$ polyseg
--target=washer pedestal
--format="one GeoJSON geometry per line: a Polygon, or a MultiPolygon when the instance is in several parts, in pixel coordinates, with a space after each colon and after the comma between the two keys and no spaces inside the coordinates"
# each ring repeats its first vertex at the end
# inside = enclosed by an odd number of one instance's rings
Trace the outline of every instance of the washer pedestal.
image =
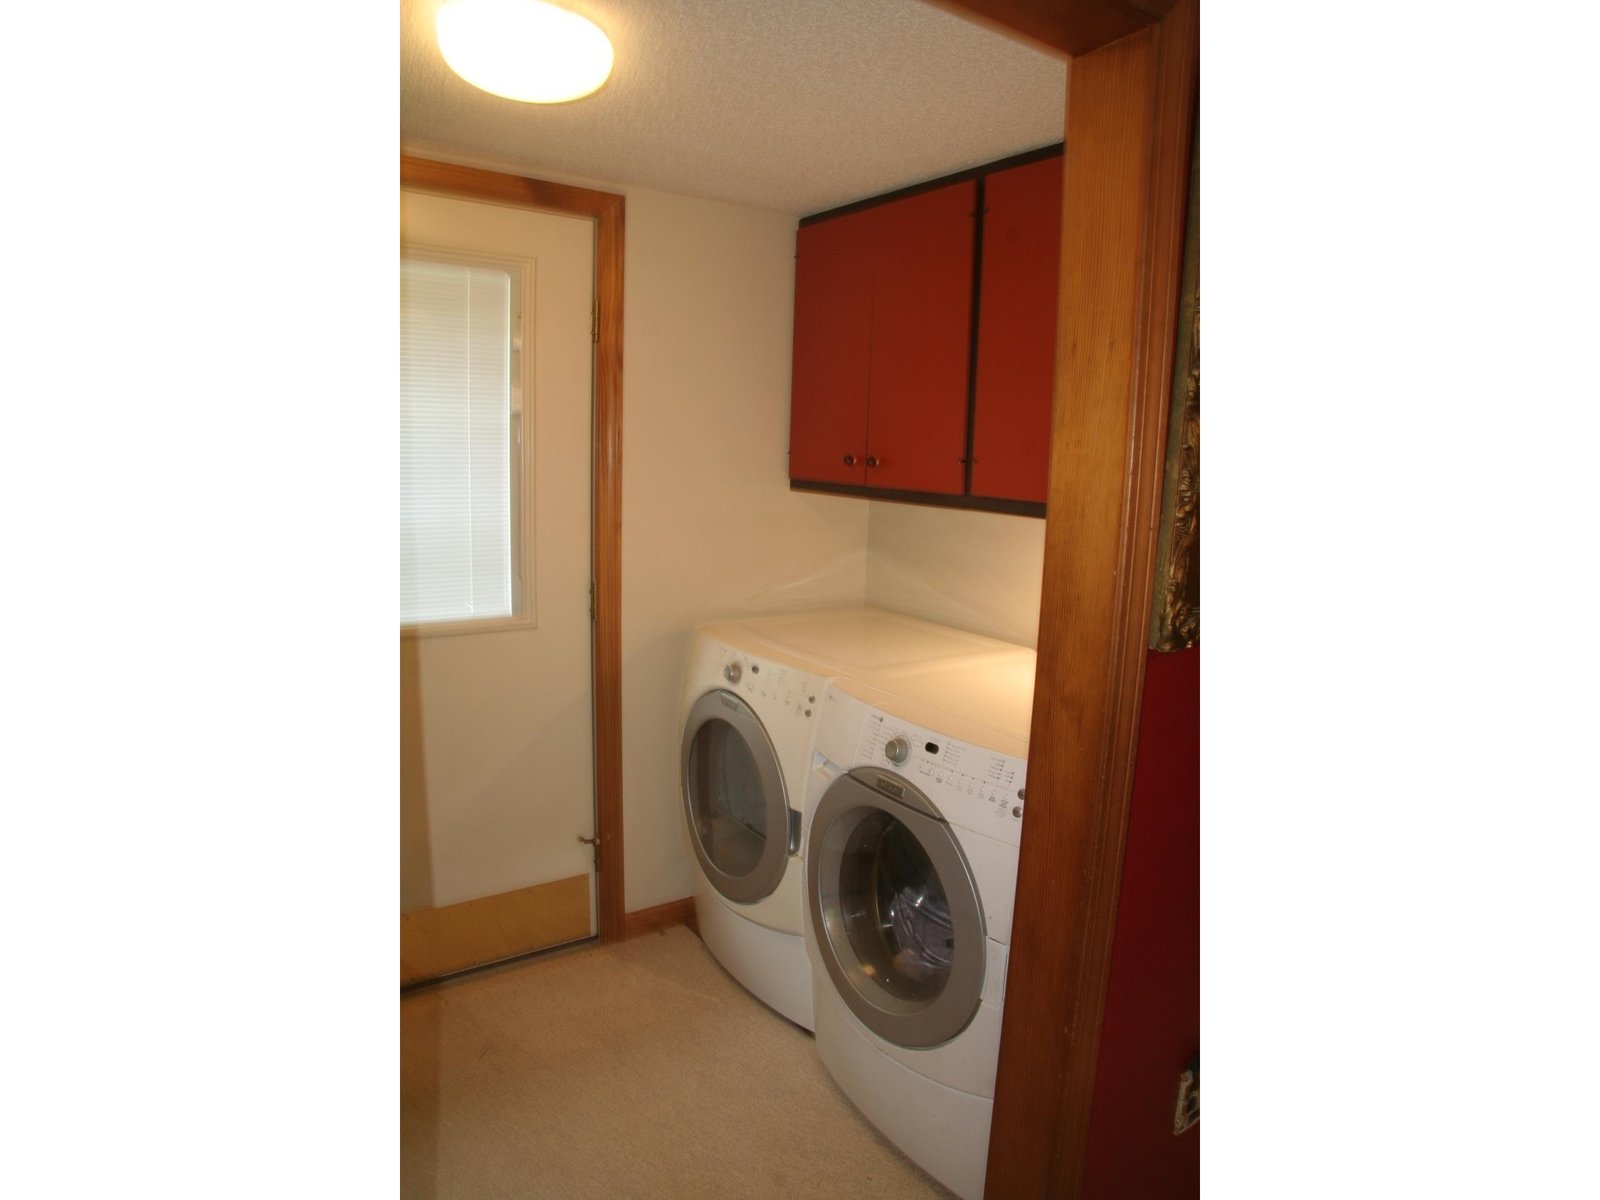
{"type": "Polygon", "coordinates": [[[815,985],[816,1046],[826,1069],[863,1115],[925,1171],[965,1200],[981,1200],[984,1191],[993,1100],[954,1089],[906,1068],[883,1052],[862,1032],[823,972],[816,972],[815,985]]]}

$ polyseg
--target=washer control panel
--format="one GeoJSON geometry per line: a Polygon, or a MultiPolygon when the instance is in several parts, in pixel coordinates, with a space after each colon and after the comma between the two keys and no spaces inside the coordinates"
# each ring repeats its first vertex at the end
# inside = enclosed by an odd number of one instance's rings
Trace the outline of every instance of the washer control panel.
{"type": "Polygon", "coordinates": [[[866,708],[854,761],[890,766],[925,792],[946,819],[1015,845],[1019,840],[1025,800],[1026,761],[972,745],[898,719],[873,708],[866,708]]]}

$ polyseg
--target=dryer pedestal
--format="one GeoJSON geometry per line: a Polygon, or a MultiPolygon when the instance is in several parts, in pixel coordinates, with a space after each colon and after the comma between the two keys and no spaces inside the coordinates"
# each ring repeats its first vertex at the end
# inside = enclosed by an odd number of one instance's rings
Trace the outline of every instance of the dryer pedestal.
{"type": "Polygon", "coordinates": [[[737,981],[765,1004],[809,1032],[813,1027],[812,989],[809,964],[802,935],[782,932],[740,917],[714,896],[698,890],[694,900],[700,938],[713,955],[737,981]]]}

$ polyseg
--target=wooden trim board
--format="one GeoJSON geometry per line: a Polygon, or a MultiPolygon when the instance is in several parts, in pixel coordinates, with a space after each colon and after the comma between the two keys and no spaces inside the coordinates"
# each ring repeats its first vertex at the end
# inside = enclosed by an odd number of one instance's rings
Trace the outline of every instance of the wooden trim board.
{"type": "Polygon", "coordinates": [[[594,389],[593,560],[595,595],[593,665],[596,837],[598,929],[602,943],[625,938],[625,899],[622,788],[620,608],[621,591],[621,507],[623,280],[625,201],[622,195],[401,155],[401,186],[596,220],[596,315],[594,389]]]}
{"type": "Polygon", "coordinates": [[[625,924],[625,937],[630,939],[677,925],[686,925],[698,935],[693,897],[683,898],[627,914],[625,924]]]}
{"type": "Polygon", "coordinates": [[[446,906],[420,910],[401,916],[401,987],[591,936],[589,878],[586,874],[446,906]]]}
{"type": "Polygon", "coordinates": [[[1160,20],[1173,6],[1175,0],[926,0],[932,4],[1032,44],[1041,49],[1065,55],[1082,55],[1160,20]]]}
{"type": "Polygon", "coordinates": [[[1030,742],[1028,823],[1021,841],[1016,903],[985,1194],[990,1199],[1079,1196],[1115,924],[1143,681],[1198,74],[1198,0],[1179,0],[1163,21],[1073,59],[1069,75],[1057,370],[1036,689],[1030,742]]]}

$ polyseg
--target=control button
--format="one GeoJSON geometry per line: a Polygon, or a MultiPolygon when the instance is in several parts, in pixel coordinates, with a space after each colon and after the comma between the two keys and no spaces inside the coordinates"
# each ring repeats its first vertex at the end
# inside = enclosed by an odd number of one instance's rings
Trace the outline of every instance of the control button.
{"type": "Polygon", "coordinates": [[[742,670],[741,666],[736,660],[725,665],[723,672],[725,679],[731,683],[737,683],[740,679],[742,675],[742,670]]]}
{"type": "Polygon", "coordinates": [[[754,662],[751,666],[751,674],[760,674],[760,668],[759,664],[754,664],[754,662]]]}
{"type": "Polygon", "coordinates": [[[889,740],[884,747],[884,752],[887,759],[897,765],[902,764],[908,759],[909,747],[905,738],[898,736],[889,740]]]}
{"type": "Polygon", "coordinates": [[[1019,788],[1017,791],[1017,798],[1020,800],[1025,801],[1025,788],[1019,788]]]}
{"type": "Polygon", "coordinates": [[[1023,810],[1021,806],[1013,807],[1012,813],[1012,817],[1020,819],[1023,810]]]}

